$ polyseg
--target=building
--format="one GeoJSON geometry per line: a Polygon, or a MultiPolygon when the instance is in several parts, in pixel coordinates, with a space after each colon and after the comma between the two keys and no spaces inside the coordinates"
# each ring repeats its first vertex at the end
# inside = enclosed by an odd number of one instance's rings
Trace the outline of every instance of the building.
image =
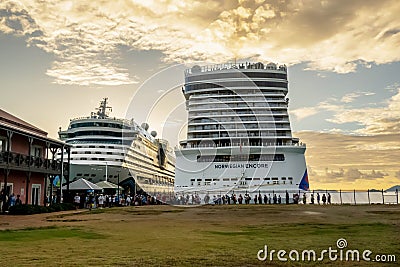
{"type": "Polygon", "coordinates": [[[46,132],[0,109],[0,186],[2,194],[3,206],[5,203],[6,195],[20,195],[23,204],[28,204],[41,205],[45,204],[45,198],[48,193],[46,189],[49,187],[48,181],[52,181],[56,175],[68,177],[67,164],[62,169],[61,161],[55,160],[55,154],[60,151],[68,151],[70,147],[63,142],[49,138],[46,132]]]}
{"type": "Polygon", "coordinates": [[[176,167],[175,188],[177,192],[187,193],[192,192],[265,192],[308,189],[308,179],[304,154],[307,146],[292,136],[288,112],[288,91],[287,68],[283,65],[256,63],[242,63],[240,64],[225,64],[209,66],[195,66],[186,70],[183,92],[186,99],[186,105],[188,112],[188,122],[187,139],[180,142],[180,147],[175,151],[177,160],[176,167]]]}

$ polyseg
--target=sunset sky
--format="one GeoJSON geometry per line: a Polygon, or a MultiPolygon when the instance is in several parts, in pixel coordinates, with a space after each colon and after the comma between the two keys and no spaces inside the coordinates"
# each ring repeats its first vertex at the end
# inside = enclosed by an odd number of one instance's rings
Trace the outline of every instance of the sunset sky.
{"type": "Polygon", "coordinates": [[[1,0],[0,5],[0,52],[1,108],[49,132],[50,137],[57,138],[58,127],[67,128],[70,118],[89,115],[103,97],[108,97],[115,117],[135,118],[139,123],[146,121],[173,145],[185,137],[186,113],[181,89],[184,69],[192,64],[254,61],[282,63],[289,66],[289,109],[294,135],[307,144],[306,158],[311,188],[348,189],[387,188],[400,183],[400,1],[372,0],[300,0],[186,1],[116,0],[112,1],[80,0],[73,1],[1,0]]]}

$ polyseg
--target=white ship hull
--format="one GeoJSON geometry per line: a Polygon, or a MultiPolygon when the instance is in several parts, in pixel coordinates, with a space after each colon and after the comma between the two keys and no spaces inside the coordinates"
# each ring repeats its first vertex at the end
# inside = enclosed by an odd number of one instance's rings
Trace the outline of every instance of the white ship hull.
{"type": "MultiPolygon", "coordinates": [[[[198,149],[190,149],[176,150],[177,161],[176,168],[175,191],[179,193],[203,193],[205,192],[223,194],[242,191],[251,193],[255,192],[290,191],[295,191],[299,189],[299,185],[306,171],[306,166],[304,154],[305,147],[299,146],[279,146],[275,147],[251,147],[251,153],[268,154],[274,153],[284,155],[284,161],[242,161],[220,162],[197,162],[198,149]]],[[[214,155],[222,155],[230,153],[234,155],[245,154],[249,152],[248,148],[219,148],[201,149],[201,154],[214,155]]]]}

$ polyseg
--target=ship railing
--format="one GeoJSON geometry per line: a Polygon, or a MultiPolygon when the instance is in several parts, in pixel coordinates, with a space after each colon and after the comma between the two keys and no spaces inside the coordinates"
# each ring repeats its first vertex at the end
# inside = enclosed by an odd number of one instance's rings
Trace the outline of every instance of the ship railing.
{"type": "MultiPolygon", "coordinates": [[[[204,204],[205,197],[207,194],[209,199],[209,204],[214,203],[213,197],[221,198],[223,196],[231,198],[229,204],[232,205],[238,205],[238,202],[234,203],[232,200],[232,196],[238,197],[247,195],[251,196],[250,204],[287,204],[316,205],[374,205],[378,204],[387,205],[398,205],[400,201],[399,189],[395,188],[376,190],[377,189],[357,190],[325,189],[313,190],[287,189],[271,189],[272,184],[265,186],[244,186],[232,188],[180,188],[174,192],[177,198],[188,195],[199,195],[202,201],[200,204],[204,204]],[[262,198],[262,202],[254,202],[254,197],[257,196],[257,201],[260,194],[262,198]],[[324,194],[326,198],[326,202],[321,201],[324,194]],[[276,196],[275,203],[273,197],[276,196]],[[317,199],[319,194],[320,200],[317,199]]],[[[219,204],[223,204],[221,200],[219,204]]]]}
{"type": "Polygon", "coordinates": [[[113,117],[102,118],[90,116],[85,116],[87,117],[79,117],[71,119],[70,118],[70,122],[81,120],[88,119],[105,120],[111,120],[109,119],[116,121],[121,122],[128,125],[133,124],[133,120],[124,119],[113,117]]]}
{"type": "Polygon", "coordinates": [[[231,147],[281,147],[306,147],[306,144],[301,142],[297,143],[280,143],[264,142],[260,144],[261,143],[253,143],[247,144],[249,143],[239,144],[241,143],[227,144],[223,143],[221,144],[217,144],[213,142],[208,142],[200,145],[182,144],[181,143],[180,148],[186,149],[195,148],[210,148],[231,147]]]}
{"type": "Polygon", "coordinates": [[[186,69],[185,72],[185,76],[193,74],[198,72],[202,73],[205,72],[209,72],[221,70],[236,69],[257,69],[274,70],[287,72],[287,68],[286,65],[281,65],[274,63],[271,62],[267,64],[259,63],[261,62],[255,63],[251,63],[247,62],[245,63],[227,62],[229,63],[219,64],[213,64],[209,65],[201,66],[194,71],[193,72],[193,68],[186,69]]]}

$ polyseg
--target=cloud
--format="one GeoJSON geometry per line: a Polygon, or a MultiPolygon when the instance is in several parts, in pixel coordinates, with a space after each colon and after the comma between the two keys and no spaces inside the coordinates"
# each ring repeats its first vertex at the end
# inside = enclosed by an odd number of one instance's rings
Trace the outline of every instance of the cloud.
{"type": "Polygon", "coordinates": [[[87,0],[61,1],[3,0],[0,4],[0,32],[25,36],[29,45],[33,45],[55,55],[55,61],[47,72],[58,83],[88,85],[92,84],[113,85],[133,83],[137,81],[121,63],[122,59],[121,46],[136,50],[158,50],[163,52],[165,62],[183,62],[202,61],[223,62],[232,60],[253,58],[255,60],[281,62],[289,65],[308,61],[308,68],[343,73],[354,71],[359,66],[369,67],[371,63],[383,64],[400,60],[400,20],[398,16],[400,9],[400,2],[393,0],[374,1],[370,0],[339,1],[335,0],[317,1],[276,0],[267,2],[259,0],[223,1],[212,0],[200,1],[169,0],[165,1],[141,1],[137,0],[93,1],[87,0]]]}
{"type": "Polygon", "coordinates": [[[301,108],[293,110],[290,111],[290,113],[294,115],[297,119],[297,120],[301,120],[305,118],[313,115],[318,113],[318,108],[312,107],[304,107],[306,108],[301,108]]]}
{"type": "Polygon", "coordinates": [[[340,178],[344,177],[344,171],[345,170],[341,169],[340,170],[336,172],[331,170],[331,172],[327,167],[325,170],[326,177],[329,178],[340,178]]]}
{"type": "MultiPolygon", "coordinates": [[[[358,129],[350,131],[354,134],[361,135],[390,134],[400,132],[400,87],[398,87],[395,94],[384,102],[382,107],[370,107],[352,108],[349,104],[354,102],[358,98],[362,96],[370,96],[375,94],[372,92],[357,92],[346,94],[339,100],[333,98],[320,102],[314,107],[305,107],[296,109],[289,111],[299,120],[320,113],[324,111],[328,111],[332,113],[331,117],[327,118],[326,120],[332,123],[338,124],[353,123],[357,125],[358,129]]],[[[335,128],[327,130],[331,132],[339,132],[344,130],[335,128]]]]}
{"type": "Polygon", "coordinates": [[[313,188],[330,188],[353,189],[362,188],[364,189],[377,187],[382,188],[387,188],[393,185],[400,183],[400,162],[394,160],[400,157],[400,146],[398,140],[400,140],[400,134],[374,135],[366,136],[348,135],[340,133],[325,133],[309,131],[295,132],[294,136],[299,137],[301,142],[307,143],[306,156],[307,166],[313,170],[308,175],[313,188]]]}
{"type": "Polygon", "coordinates": [[[344,103],[350,103],[355,102],[353,101],[361,96],[370,96],[376,94],[372,92],[351,92],[353,93],[349,93],[343,96],[340,101],[344,103]]]}
{"type": "Polygon", "coordinates": [[[387,102],[386,106],[378,108],[343,108],[338,112],[335,113],[332,119],[328,121],[339,124],[350,123],[356,123],[364,127],[355,131],[355,133],[362,134],[381,134],[398,133],[400,130],[400,88],[398,88],[397,93],[390,98],[387,102]]]}

